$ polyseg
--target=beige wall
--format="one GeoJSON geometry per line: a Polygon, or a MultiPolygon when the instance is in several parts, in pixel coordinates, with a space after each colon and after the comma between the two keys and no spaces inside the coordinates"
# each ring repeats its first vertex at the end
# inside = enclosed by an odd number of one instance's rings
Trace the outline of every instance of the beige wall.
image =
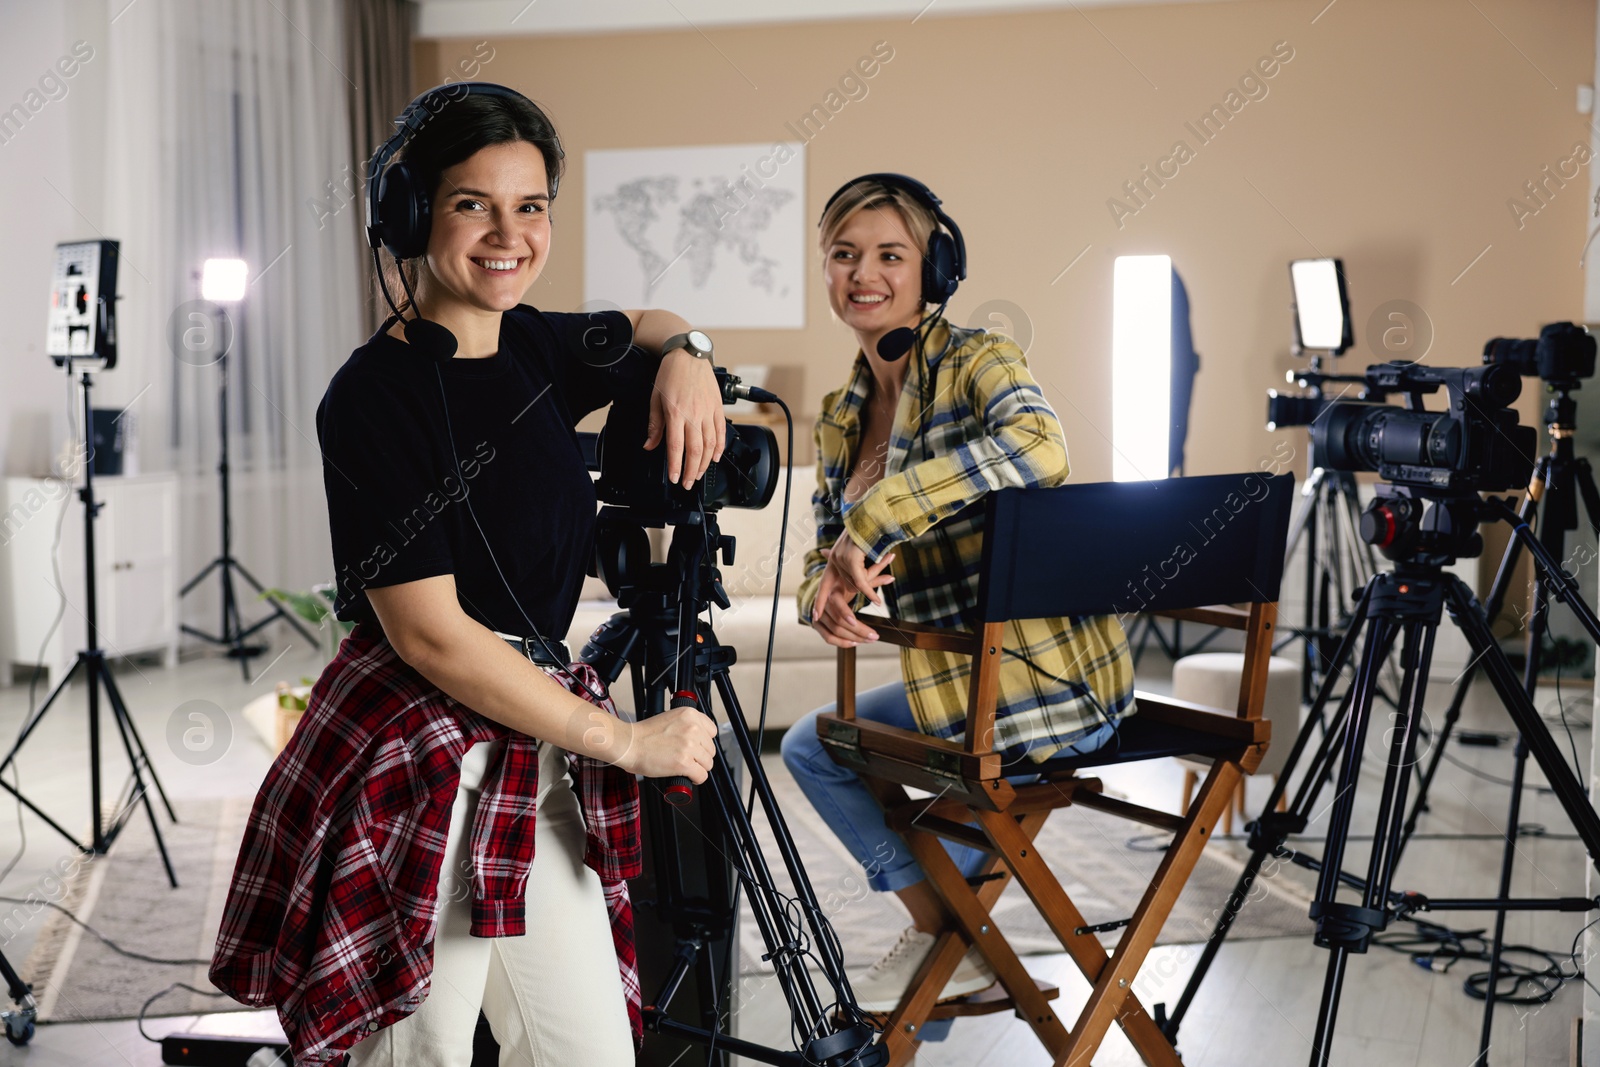
{"type": "MultiPolygon", "coordinates": [[[[1585,2],[1339,0],[1317,16],[1319,1],[1088,8],[1044,13],[862,21],[672,33],[498,39],[478,76],[511,84],[549,107],[571,151],[552,264],[528,298],[544,308],[575,308],[582,300],[582,152],[587,149],[778,141],[879,40],[894,56],[808,144],[806,195],[812,220],[837,184],[866,170],[897,169],[926,180],[966,232],[973,272],[952,305],[953,319],[966,323],[986,301],[1011,301],[1032,325],[1031,364],[1064,421],[1079,480],[1109,478],[1111,263],[1116,254],[1169,252],[1191,290],[1195,343],[1205,362],[1196,388],[1188,472],[1211,473],[1254,466],[1284,440],[1302,449],[1303,432],[1266,433],[1263,395],[1290,368],[1287,260],[1321,254],[1345,258],[1359,339],[1345,370],[1372,360],[1366,324],[1380,304],[1403,299],[1425,310],[1435,335],[1429,362],[1472,364],[1491,335],[1531,336],[1544,321],[1582,317],[1583,276],[1576,266],[1588,219],[1587,165],[1519,224],[1506,202],[1590,140],[1574,89],[1594,71],[1595,5],[1585,2]],[[1280,41],[1294,58],[1276,68],[1209,144],[1188,130],[1280,41]],[[1106,203],[1148,164],[1153,170],[1181,138],[1194,156],[1119,227],[1106,203]]],[[[797,412],[809,417],[846,370],[854,339],[831,319],[820,284],[820,256],[813,250],[804,330],[719,331],[719,356],[730,362],[804,363],[809,371],[797,412]]],[[[477,40],[418,43],[418,88],[441,81],[477,40]]]]}

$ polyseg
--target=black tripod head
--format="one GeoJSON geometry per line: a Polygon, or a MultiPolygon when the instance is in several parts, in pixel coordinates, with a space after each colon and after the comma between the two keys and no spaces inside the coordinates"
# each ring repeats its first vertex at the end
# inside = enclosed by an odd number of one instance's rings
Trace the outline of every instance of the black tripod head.
{"type": "Polygon", "coordinates": [[[1374,546],[1389,560],[1436,570],[1462,558],[1473,558],[1481,554],[1484,542],[1477,526],[1494,515],[1476,494],[1436,494],[1411,486],[1379,484],[1377,495],[1363,511],[1360,522],[1360,535],[1363,541],[1374,546]]]}
{"type": "Polygon", "coordinates": [[[654,563],[646,528],[650,524],[630,508],[602,507],[596,522],[593,574],[601,578],[621,608],[661,606],[676,615],[679,605],[693,603],[696,615],[710,603],[726,610],[730,605],[716,562],[732,566],[736,543],[734,536],[721,534],[715,511],[700,511],[684,517],[693,520],[675,525],[665,563],[654,563]]]}

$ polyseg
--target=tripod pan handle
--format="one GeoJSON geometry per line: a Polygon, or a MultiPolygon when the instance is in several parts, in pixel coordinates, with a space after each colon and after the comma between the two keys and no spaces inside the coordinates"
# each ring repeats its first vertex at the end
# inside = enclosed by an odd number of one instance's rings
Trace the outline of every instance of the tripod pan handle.
{"type": "MultiPolygon", "coordinates": [[[[686,776],[672,776],[660,780],[665,802],[677,807],[683,807],[690,803],[693,797],[693,784],[686,776]]],[[[677,691],[670,702],[670,708],[689,707],[699,709],[699,701],[695,694],[689,691],[677,691]]]]}

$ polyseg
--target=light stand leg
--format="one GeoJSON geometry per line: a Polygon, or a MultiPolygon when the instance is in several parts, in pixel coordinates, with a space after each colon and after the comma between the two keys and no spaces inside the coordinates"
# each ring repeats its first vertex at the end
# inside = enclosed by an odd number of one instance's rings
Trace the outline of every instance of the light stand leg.
{"type": "Polygon", "coordinates": [[[15,761],[17,754],[58,697],[66,690],[73,677],[85,668],[86,654],[80,652],[72,665],[45,701],[34,714],[0,764],[0,788],[9,793],[31,812],[42,820],[77,849],[86,854],[93,854],[93,847],[83,843],[3,778],[4,769],[15,761]]]}
{"type": "MultiPolygon", "coordinates": [[[[149,769],[152,782],[159,793],[170,818],[176,823],[177,818],[156,776],[135,726],[127,711],[108,666],[102,658],[99,668],[116,724],[129,760],[135,788],[133,803],[142,804],[149,820],[154,838],[171,886],[176,889],[179,883],[150,799],[141,765],[149,769]]],[[[132,808],[112,827],[112,840],[118,835],[132,813],[132,808]]]]}
{"type": "Polygon", "coordinates": [[[231,470],[230,459],[228,359],[226,352],[218,361],[218,413],[220,456],[217,468],[220,492],[220,554],[180,588],[180,599],[190,593],[212,570],[221,569],[221,608],[219,633],[211,634],[185,623],[180,626],[181,631],[208,643],[227,646],[228,655],[238,659],[244,679],[249,682],[248,661],[266,651],[266,646],[248,645],[247,640],[259,630],[278,618],[284,620],[315,648],[319,640],[277,602],[271,603],[267,615],[247,628],[242,621],[242,614],[233,581],[234,571],[240,573],[259,594],[264,588],[231,554],[231,470]]]}

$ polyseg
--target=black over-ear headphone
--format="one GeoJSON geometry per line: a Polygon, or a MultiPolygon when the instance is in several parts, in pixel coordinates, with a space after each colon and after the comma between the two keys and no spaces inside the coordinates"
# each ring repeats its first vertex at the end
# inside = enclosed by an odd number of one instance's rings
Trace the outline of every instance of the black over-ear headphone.
{"type": "Polygon", "coordinates": [[[938,222],[948,233],[936,229],[929,237],[927,250],[922,261],[921,286],[923,303],[931,305],[944,305],[951,299],[967,272],[965,244],[960,228],[942,209],[942,201],[923,183],[902,174],[882,172],[863,175],[846,183],[829,198],[822,212],[823,217],[845,191],[863,182],[874,181],[901,189],[931,211],[938,222]]]}
{"type": "MultiPolygon", "coordinates": [[[[416,169],[403,160],[384,170],[415,133],[453,101],[475,94],[529,102],[524,95],[501,84],[476,81],[449,83],[431,88],[414,99],[395,120],[396,132],[379,147],[368,162],[366,174],[367,207],[366,216],[368,241],[373,249],[385,248],[398,259],[414,258],[425,253],[431,227],[431,190],[424,188],[416,169]]],[[[556,196],[556,183],[551,182],[550,197],[556,196]]]]}
{"type": "MultiPolygon", "coordinates": [[[[404,160],[387,166],[417,132],[450,103],[473,93],[530,103],[525,96],[505,86],[487,82],[460,82],[435,86],[413,100],[395,121],[396,131],[373,155],[367,164],[367,234],[380,287],[396,318],[402,320],[407,341],[436,361],[449,361],[457,350],[457,340],[447,328],[422,318],[404,271],[399,271],[401,283],[417,317],[405,321],[391,294],[379,261],[380,249],[386,249],[399,261],[425,254],[431,229],[431,189],[424,187],[424,177],[404,160]]],[[[551,180],[550,197],[556,195],[556,181],[551,180]]]]}

